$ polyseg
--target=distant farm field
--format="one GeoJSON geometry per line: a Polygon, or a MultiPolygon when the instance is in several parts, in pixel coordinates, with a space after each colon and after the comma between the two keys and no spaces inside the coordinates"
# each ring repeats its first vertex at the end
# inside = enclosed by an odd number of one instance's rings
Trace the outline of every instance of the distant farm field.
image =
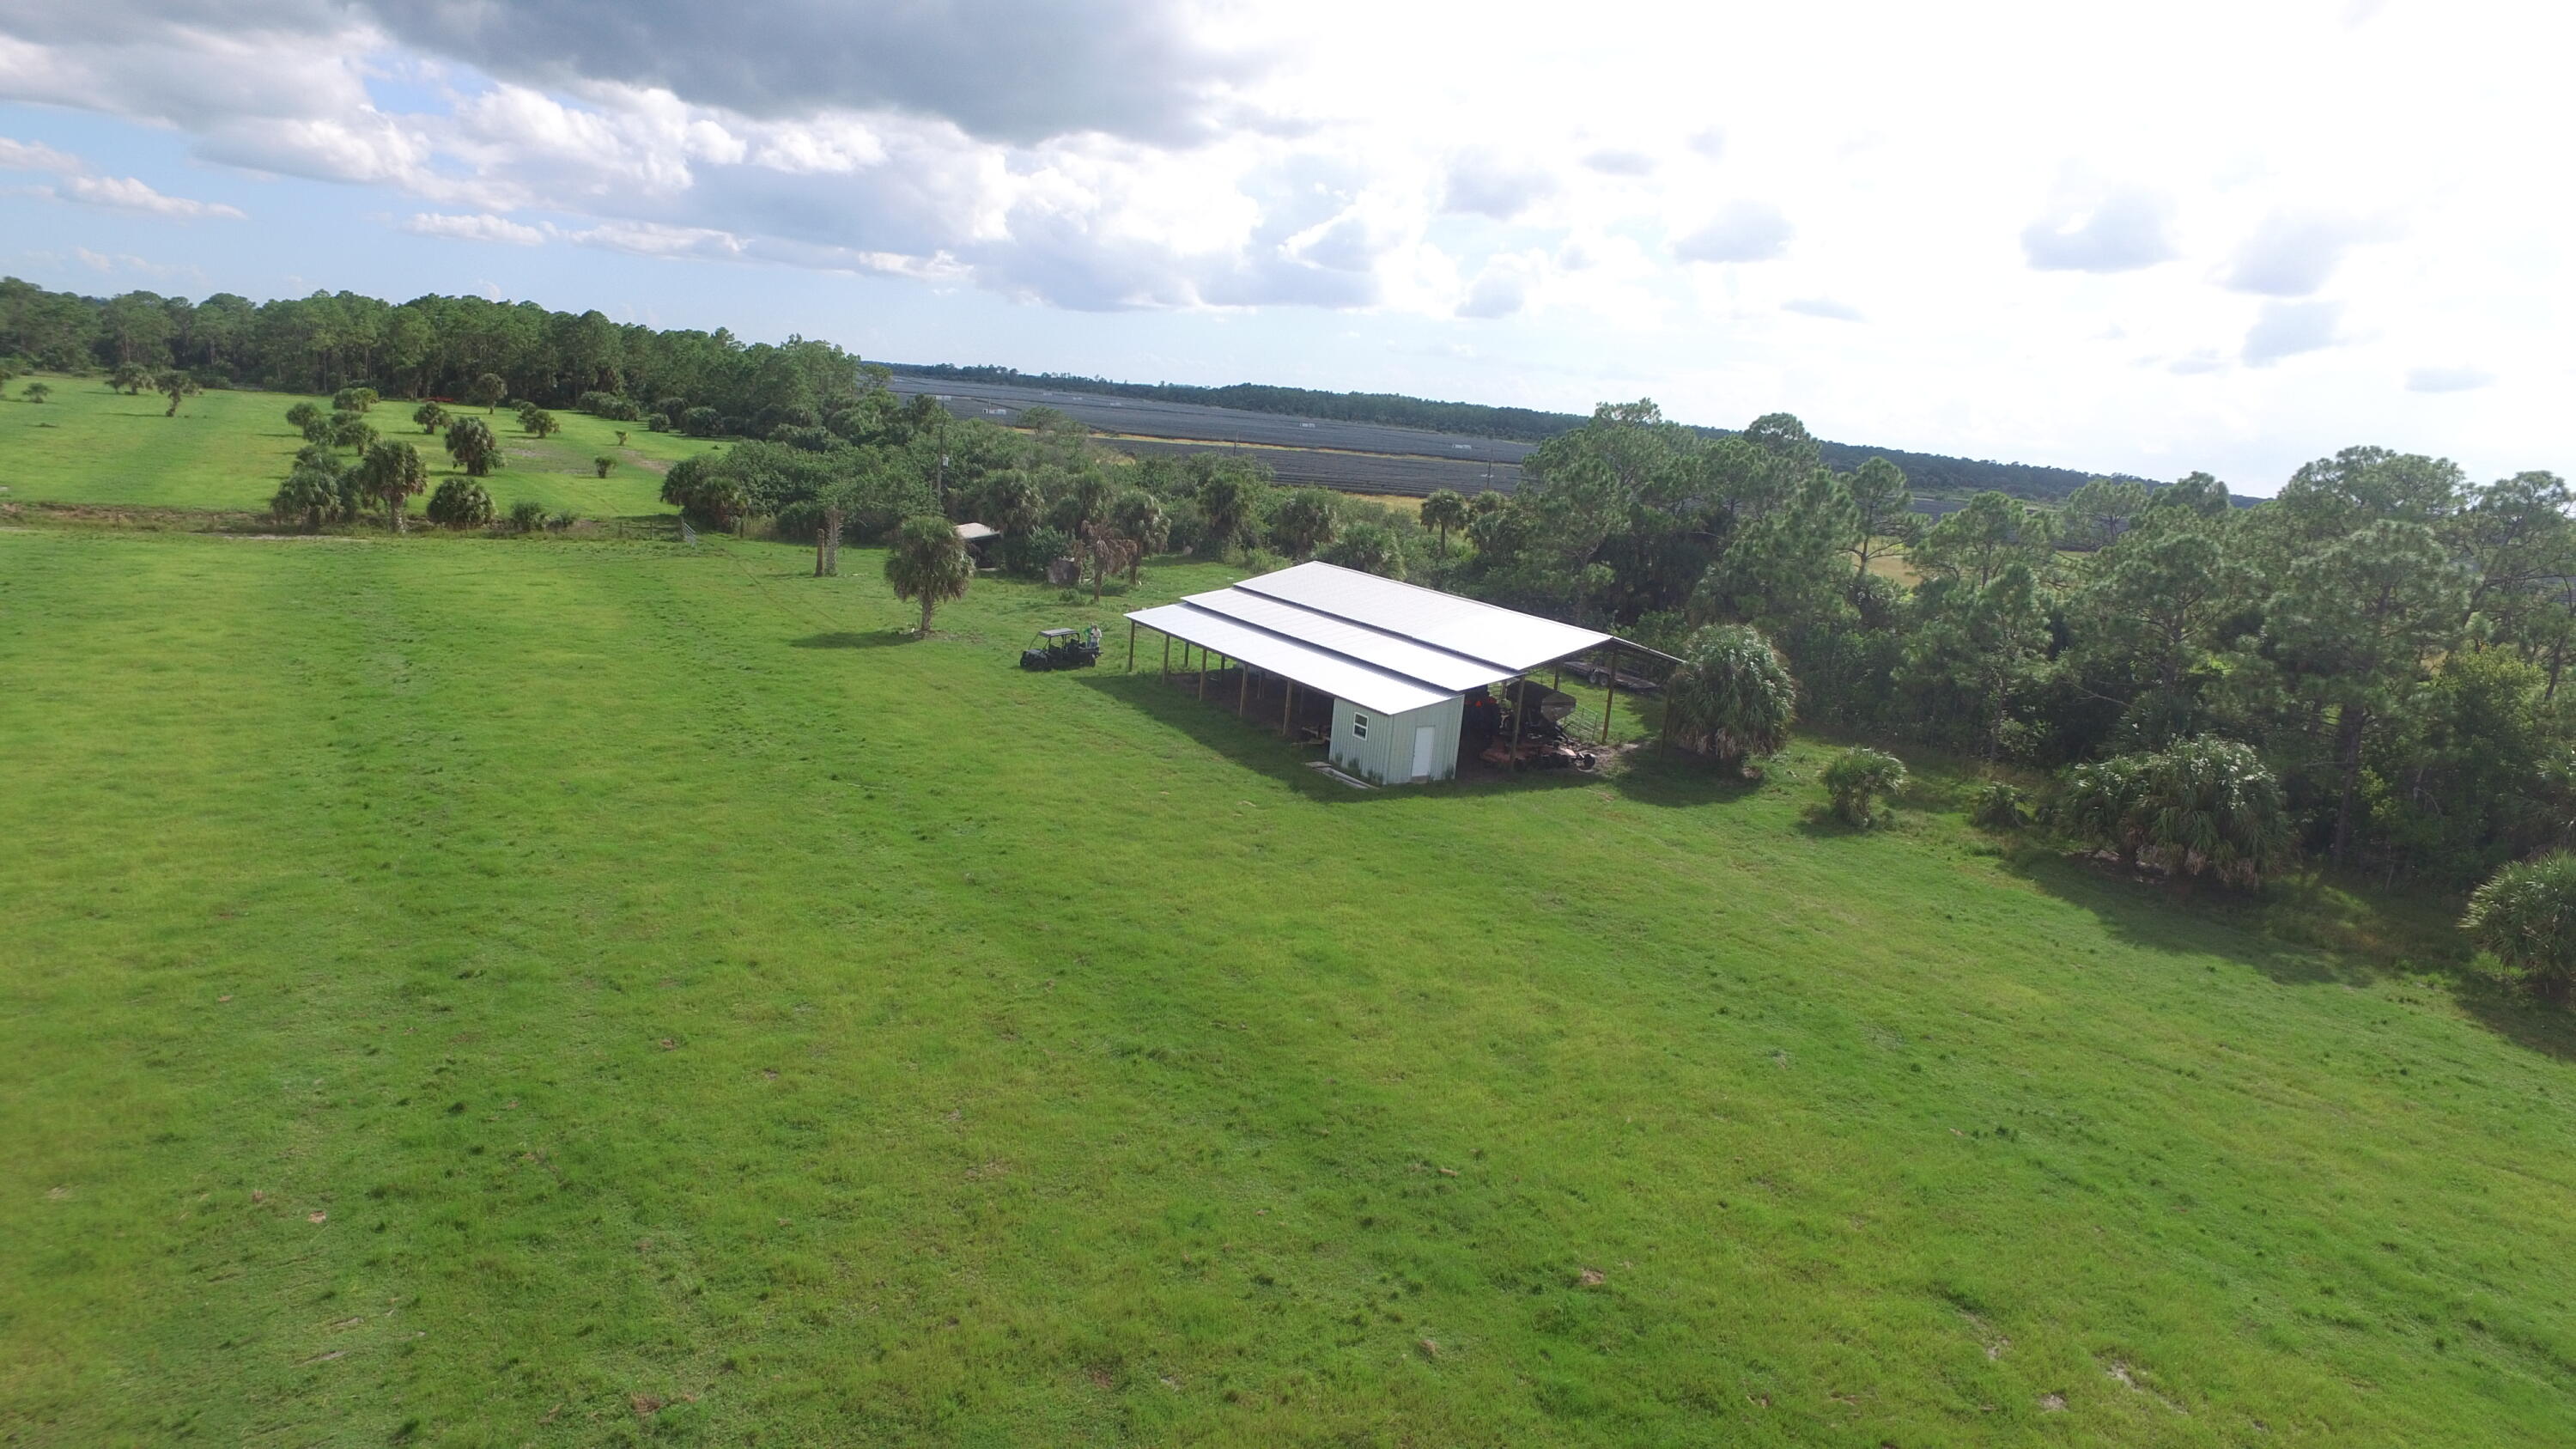
{"type": "MultiPolygon", "coordinates": [[[[0,1095],[11,1134],[0,1194],[0,1437],[12,1444],[2560,1445],[2576,1438],[2576,1072],[2563,1019],[2480,991],[2441,922],[2295,886],[2259,907],[2168,896],[1971,830],[1937,760],[1883,833],[1820,824],[1813,743],[1747,787],[1648,752],[1617,776],[1352,793],[1270,734],[1120,665],[1116,608],[1218,584],[1218,567],[1149,565],[1143,593],[1098,611],[1053,589],[985,581],[916,643],[866,551],[825,581],[794,548],[446,537],[275,539],[17,525],[0,532],[0,1095]],[[1034,628],[1099,619],[1113,630],[1108,668],[1044,676],[1010,667],[1034,628]]],[[[38,472],[11,430],[0,466],[38,472]]]]}
{"type": "Polygon", "coordinates": [[[956,415],[1016,426],[1031,408],[1048,408],[1075,418],[1102,435],[1103,444],[1140,457],[1218,451],[1258,460],[1284,484],[1317,486],[1356,494],[1422,496],[1444,488],[1466,493],[1517,487],[1521,463],[1534,449],[1526,443],[1378,424],[1343,422],[1030,386],[897,374],[891,387],[905,395],[933,394],[956,415]]]}
{"type": "MultiPolygon", "coordinates": [[[[328,408],[329,399],[268,392],[213,390],[185,400],[176,417],[168,417],[165,397],[116,393],[98,378],[47,377],[54,393],[41,405],[19,401],[25,381],[11,382],[0,411],[0,500],[131,506],[263,510],[305,441],[284,419],[288,408],[306,400],[328,408]]],[[[556,413],[562,431],[544,440],[525,435],[508,411],[488,415],[507,452],[505,467],[484,480],[501,510],[522,499],[593,518],[669,512],[658,500],[660,474],[675,460],[710,446],[705,441],[618,424],[567,410],[556,413]],[[618,460],[608,479],[595,477],[594,459],[606,455],[618,460]]],[[[455,473],[440,441],[409,421],[415,402],[378,403],[368,418],[384,437],[413,442],[438,479],[455,473]]],[[[482,416],[483,410],[456,404],[453,412],[482,416]]]]}

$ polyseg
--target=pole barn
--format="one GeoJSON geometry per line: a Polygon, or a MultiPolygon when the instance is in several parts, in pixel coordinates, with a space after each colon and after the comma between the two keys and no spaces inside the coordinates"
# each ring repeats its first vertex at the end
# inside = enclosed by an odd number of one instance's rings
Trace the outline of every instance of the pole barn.
{"type": "Polygon", "coordinates": [[[1642,682],[1616,672],[1616,654],[1664,657],[1611,635],[1340,567],[1311,562],[1128,615],[1133,626],[1153,629],[1240,669],[1233,692],[1239,714],[1278,691],[1283,732],[1323,742],[1333,765],[1373,784],[1423,783],[1454,778],[1463,759],[1481,759],[1501,767],[1571,762],[1575,751],[1606,746],[1617,691],[1642,682]],[[1532,673],[1603,648],[1613,651],[1597,744],[1559,726],[1575,705],[1532,673]]]}

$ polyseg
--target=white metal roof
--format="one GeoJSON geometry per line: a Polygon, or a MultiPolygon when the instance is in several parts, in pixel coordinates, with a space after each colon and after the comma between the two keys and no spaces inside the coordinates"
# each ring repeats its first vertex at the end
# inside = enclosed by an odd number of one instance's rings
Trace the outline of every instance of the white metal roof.
{"type": "Polygon", "coordinates": [[[1512,676],[1511,670],[1239,588],[1230,588],[1186,597],[1189,604],[1457,693],[1512,676]]]}
{"type": "Polygon", "coordinates": [[[1139,623],[1381,713],[1400,714],[1615,640],[1613,636],[1319,562],[1311,562],[1127,616],[1139,623]]]}
{"type": "Polygon", "coordinates": [[[1276,633],[1184,601],[1130,613],[1130,620],[1382,714],[1396,714],[1434,704],[1459,693],[1276,633]]]}
{"type": "Polygon", "coordinates": [[[956,532],[961,541],[975,542],[999,536],[999,531],[988,525],[977,522],[969,522],[956,525],[956,532]]]}
{"type": "Polygon", "coordinates": [[[1238,583],[1236,588],[1493,664],[1508,674],[1520,672],[1615,640],[1614,636],[1325,563],[1310,562],[1238,583]]]}

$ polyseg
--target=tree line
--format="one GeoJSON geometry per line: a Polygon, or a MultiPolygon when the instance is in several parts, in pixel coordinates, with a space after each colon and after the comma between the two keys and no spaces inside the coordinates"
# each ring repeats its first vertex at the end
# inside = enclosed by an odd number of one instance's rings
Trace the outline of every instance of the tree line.
{"type": "MultiPolygon", "coordinates": [[[[783,344],[746,344],[727,331],[662,330],[614,322],[596,310],[558,313],[531,303],[430,295],[397,304],[344,291],[259,303],[225,292],[197,301],[140,290],[105,299],[47,290],[15,278],[0,278],[0,357],[49,370],[74,372],[130,366],[185,373],[199,387],[239,386],[324,394],[365,383],[392,394],[474,401],[473,384],[496,376],[503,396],[570,408],[589,395],[615,399],[613,415],[702,436],[768,435],[783,409],[800,408],[821,417],[849,403],[857,386],[855,359],[831,344],[794,338],[783,344]]],[[[921,376],[987,380],[1540,442],[1584,425],[1578,415],[1421,399],[1396,394],[1348,393],[1247,384],[1210,388],[940,365],[901,369],[921,376]]],[[[2091,476],[2072,470],[1861,448],[1820,442],[1822,461],[1845,472],[1880,454],[1906,469],[1918,491],[1962,497],[1983,488],[2041,500],[2065,497],[2091,476]]]]}
{"type": "MultiPolygon", "coordinates": [[[[1693,728],[1767,737],[1730,689],[1767,701],[1789,692],[1802,719],[2059,773],[2057,817],[2127,862],[2252,881],[2302,850],[2377,877],[2464,886],[2576,835],[2576,714],[2565,686],[2576,625],[2576,530],[2566,483],[2540,470],[2476,484],[2449,460],[2360,446],[2300,467],[2272,500],[2242,508],[2205,473],[2160,486],[2097,479],[2053,511],[1989,492],[1929,525],[1903,513],[1904,475],[1883,459],[1837,474],[1795,418],[1776,414],[1712,442],[1637,404],[1604,406],[1585,427],[1541,446],[1515,496],[1478,502],[1458,583],[1497,601],[1612,628],[1685,657],[1692,687],[1722,701],[1693,712],[1693,728]],[[1794,683],[1766,691],[1743,656],[1750,635],[1794,683]]],[[[2019,805],[2002,797],[1982,807],[2009,818],[2019,805]]]]}
{"type": "Polygon", "coordinates": [[[367,384],[390,396],[436,398],[487,405],[508,398],[568,409],[589,399],[610,415],[708,436],[767,434],[790,411],[819,417],[856,400],[868,381],[859,360],[832,344],[795,338],[781,344],[746,344],[726,331],[663,330],[614,322],[595,309],[576,314],[473,297],[424,296],[398,305],[344,291],[258,303],[223,292],[197,302],[140,291],[103,299],[49,291],[15,278],[0,278],[0,357],[51,370],[78,372],[136,367],[155,375],[177,370],[199,387],[257,387],[316,395],[367,384]]]}
{"type": "MultiPolygon", "coordinates": [[[[895,374],[936,379],[989,382],[1120,397],[1224,407],[1282,415],[1396,426],[1538,444],[1587,425],[1583,415],[1522,408],[1430,400],[1398,394],[1329,391],[1259,384],[1202,386],[1168,383],[1132,383],[1064,373],[1025,373],[1001,365],[891,364],[895,374]]],[[[1905,470],[1917,492],[1964,498],[1977,491],[1995,491],[2036,500],[2061,500],[2095,477],[2076,470],[1818,441],[1821,461],[1839,471],[1852,471],[1873,457],[1883,457],[1905,470]]],[[[1692,430],[1712,439],[1729,436],[1724,429],[1697,427],[1692,430]]]]}

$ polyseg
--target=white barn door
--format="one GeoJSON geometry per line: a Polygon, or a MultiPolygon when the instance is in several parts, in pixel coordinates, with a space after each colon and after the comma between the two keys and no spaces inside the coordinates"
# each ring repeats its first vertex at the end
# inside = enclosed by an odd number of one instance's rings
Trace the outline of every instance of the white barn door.
{"type": "Polygon", "coordinates": [[[1430,779],[1434,772],[1434,760],[1437,732],[1435,726],[1423,725],[1416,728],[1414,739],[1411,780],[1422,781],[1430,779]]]}

